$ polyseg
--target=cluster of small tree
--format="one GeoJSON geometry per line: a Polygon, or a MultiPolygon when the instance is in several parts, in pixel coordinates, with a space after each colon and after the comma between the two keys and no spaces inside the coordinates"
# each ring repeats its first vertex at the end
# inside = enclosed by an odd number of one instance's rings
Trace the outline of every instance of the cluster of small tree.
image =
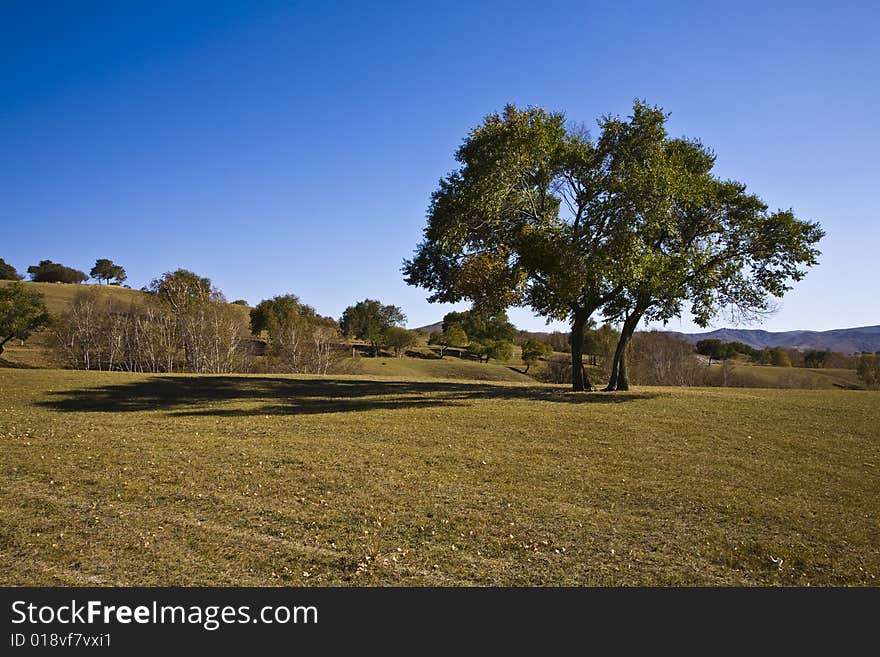
{"type": "Polygon", "coordinates": [[[384,305],[376,300],[366,299],[346,308],[339,322],[339,326],[346,337],[364,341],[368,344],[374,357],[379,355],[384,348],[392,348],[398,356],[405,352],[406,348],[417,343],[418,335],[401,327],[407,318],[399,307],[391,305],[384,305]]]}
{"type": "Polygon", "coordinates": [[[303,303],[294,295],[280,295],[261,302],[249,312],[252,335],[265,334],[268,340],[266,355],[268,369],[273,371],[314,374],[326,374],[340,357],[339,342],[339,327],[333,319],[319,316],[314,308],[303,303]]]}
{"type": "Polygon", "coordinates": [[[771,297],[780,297],[818,261],[817,243],[825,234],[817,223],[797,219],[791,211],[770,212],[766,204],[740,183],[721,179],[713,173],[715,155],[696,139],[671,138],[666,131],[667,113],[637,100],[629,118],[603,117],[596,140],[569,122],[563,114],[509,106],[471,131],[455,155],[460,167],[442,179],[431,200],[423,241],[403,267],[406,281],[431,291],[430,301],[456,303],[467,299],[483,312],[497,312],[512,306],[525,306],[549,319],[571,322],[571,383],[576,392],[590,387],[583,368],[584,333],[594,315],[621,326],[610,369],[607,390],[628,390],[627,354],[635,329],[644,321],[668,321],[688,310],[702,327],[723,309],[739,316],[759,316],[772,308],[771,297]]]}
{"type": "Polygon", "coordinates": [[[432,333],[429,337],[429,344],[439,346],[441,359],[448,348],[463,349],[471,357],[487,363],[491,360],[508,361],[512,356],[516,331],[504,312],[492,314],[472,311],[452,312],[445,314],[441,332],[432,333]]]}
{"type": "Polygon", "coordinates": [[[460,324],[451,324],[444,327],[443,332],[433,332],[429,335],[428,342],[429,345],[438,345],[440,352],[440,356],[442,359],[449,348],[463,349],[467,347],[469,339],[467,334],[460,324]]]}
{"type": "Polygon", "coordinates": [[[42,260],[36,265],[32,265],[28,267],[27,271],[33,282],[51,282],[72,283],[77,284],[86,281],[89,277],[83,272],[67,266],[47,260],[42,260]]]}
{"type": "Polygon", "coordinates": [[[245,342],[247,335],[247,322],[241,313],[230,307],[210,281],[189,271],[180,269],[153,280],[149,287],[150,296],[141,301],[124,303],[96,289],[86,290],[76,296],[70,306],[52,325],[57,348],[70,367],[80,369],[119,370],[153,372],[187,371],[197,373],[226,373],[247,370],[251,352],[245,342]]]}
{"type": "Polygon", "coordinates": [[[708,364],[711,365],[713,360],[718,361],[725,361],[729,359],[735,359],[740,354],[746,354],[753,358],[757,357],[760,352],[742,343],[736,342],[724,342],[719,339],[704,339],[698,341],[695,346],[695,352],[708,358],[708,364]]]}
{"type": "Polygon", "coordinates": [[[742,357],[756,364],[789,367],[822,368],[827,367],[854,368],[856,364],[855,359],[851,355],[835,353],[829,350],[810,350],[802,351],[795,349],[786,349],[782,347],[766,347],[762,349],[757,349],[740,342],[724,342],[718,339],[705,339],[697,342],[695,348],[697,353],[708,357],[710,366],[713,360],[720,361],[742,357]]]}
{"type": "MultiPolygon", "coordinates": [[[[112,282],[118,286],[127,279],[127,275],[124,268],[108,259],[98,259],[88,275],[79,270],[47,259],[28,267],[27,272],[33,282],[55,282],[79,284],[91,278],[108,283],[112,282]]],[[[22,276],[10,265],[0,258],[0,280],[21,280],[22,276]]]]}

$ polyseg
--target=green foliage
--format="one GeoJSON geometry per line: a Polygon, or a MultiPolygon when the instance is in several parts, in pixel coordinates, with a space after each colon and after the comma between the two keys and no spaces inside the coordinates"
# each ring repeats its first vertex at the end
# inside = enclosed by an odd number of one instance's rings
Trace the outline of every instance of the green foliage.
{"type": "Polygon", "coordinates": [[[696,352],[709,358],[709,365],[712,360],[721,361],[736,357],[737,352],[732,344],[726,343],[719,339],[705,339],[696,342],[696,352]]]}
{"type": "Polygon", "coordinates": [[[176,311],[182,310],[192,306],[212,302],[221,302],[225,301],[221,292],[212,286],[210,279],[206,277],[201,277],[191,271],[182,269],[171,272],[167,272],[157,279],[152,280],[147,290],[156,295],[161,300],[166,302],[176,311]]]}
{"type": "Polygon", "coordinates": [[[334,359],[334,342],[338,341],[338,328],[334,320],[319,316],[312,307],[301,303],[297,296],[288,294],[262,301],[250,311],[251,333],[256,336],[266,331],[269,339],[267,353],[269,368],[277,371],[326,374],[334,359]]]}
{"type": "Polygon", "coordinates": [[[570,318],[584,306],[593,304],[604,288],[603,272],[619,254],[617,219],[602,209],[598,192],[603,163],[592,143],[582,133],[566,130],[564,115],[535,108],[521,110],[509,105],[502,114],[491,114],[468,137],[455,155],[461,167],[444,178],[432,197],[424,238],[412,259],[403,263],[406,282],[431,290],[430,301],[455,302],[468,299],[486,312],[497,312],[511,305],[528,305],[544,316],[560,319],[570,318]]]}
{"type": "Polygon", "coordinates": [[[474,341],[470,342],[467,348],[468,353],[477,358],[482,362],[488,363],[491,359],[502,361],[509,361],[513,354],[513,343],[506,340],[497,340],[489,339],[484,341],[474,341]]]}
{"type": "Polygon", "coordinates": [[[880,387],[880,354],[869,354],[865,353],[860,355],[857,366],[857,376],[867,387],[872,388],[880,387]]]}
{"type": "Polygon", "coordinates": [[[441,348],[441,359],[444,355],[444,351],[450,347],[457,348],[466,347],[469,340],[468,336],[464,329],[458,324],[453,323],[446,327],[443,332],[434,332],[429,336],[428,345],[439,345],[441,348]]]}
{"type": "Polygon", "coordinates": [[[641,319],[665,321],[681,315],[686,303],[697,324],[704,326],[721,310],[727,309],[737,316],[756,317],[770,310],[770,297],[780,297],[805,275],[806,268],[817,263],[819,252],[814,246],[825,234],[817,223],[797,220],[791,211],[768,212],[768,206],[739,182],[721,180],[712,174],[715,155],[697,140],[669,138],[665,126],[667,114],[637,101],[628,120],[610,119],[603,124],[603,139],[610,138],[611,174],[621,209],[627,213],[633,238],[632,269],[613,273],[624,289],[603,309],[607,317],[624,321],[620,370],[612,372],[611,388],[626,389],[625,346],[641,319]]]}
{"type": "Polygon", "coordinates": [[[737,341],[727,343],[730,349],[738,354],[742,354],[755,361],[759,358],[760,352],[759,350],[744,343],[737,341]]]}
{"type": "Polygon", "coordinates": [[[526,371],[540,360],[550,355],[553,351],[551,346],[534,338],[530,338],[522,344],[522,360],[527,366],[526,371]]]}
{"type": "Polygon", "coordinates": [[[808,368],[822,368],[826,366],[831,359],[833,355],[830,350],[809,350],[804,353],[804,366],[808,368]]]}
{"type": "Polygon", "coordinates": [[[445,315],[443,321],[444,332],[448,332],[454,327],[459,326],[466,335],[466,338],[476,342],[501,341],[513,342],[516,334],[516,328],[510,323],[506,313],[502,312],[491,314],[474,310],[461,312],[450,312],[445,315]]]}
{"type": "Polygon", "coordinates": [[[264,331],[268,333],[271,339],[287,328],[290,323],[300,321],[313,322],[318,315],[312,307],[301,303],[296,295],[279,295],[271,299],[262,301],[250,311],[251,330],[253,335],[258,335],[264,331]]]}
{"type": "Polygon", "coordinates": [[[396,356],[400,356],[405,352],[406,348],[414,346],[418,343],[419,339],[417,333],[398,326],[392,326],[385,329],[383,341],[385,345],[393,350],[396,356]]]}
{"type": "Polygon", "coordinates": [[[15,338],[21,340],[27,339],[33,331],[49,324],[49,315],[44,304],[42,294],[26,289],[24,285],[16,281],[0,288],[0,354],[2,354],[4,345],[11,339],[15,338]]]}
{"type": "Polygon", "coordinates": [[[369,343],[373,349],[374,355],[378,354],[379,348],[383,343],[387,329],[403,324],[407,319],[400,308],[392,305],[383,305],[377,300],[367,299],[345,309],[339,323],[341,328],[346,337],[363,340],[369,343]]]}
{"type": "Polygon", "coordinates": [[[22,279],[22,277],[12,265],[6,263],[4,259],[0,258],[0,280],[9,280],[18,281],[22,279]]]}
{"type": "Polygon", "coordinates": [[[88,276],[83,272],[48,260],[41,260],[38,265],[29,266],[27,271],[33,282],[52,282],[75,283],[81,283],[87,280],[88,276]]]}
{"type": "MultiPolygon", "coordinates": [[[[713,177],[714,155],[697,140],[669,138],[665,128],[666,114],[637,100],[628,120],[609,116],[600,122],[600,136],[594,141],[580,131],[567,129],[564,115],[534,108],[521,110],[509,105],[502,114],[492,114],[470,133],[455,155],[460,167],[442,179],[432,198],[423,240],[403,268],[406,282],[431,290],[430,301],[453,302],[469,299],[482,310],[495,313],[511,305],[523,305],[550,319],[569,319],[579,344],[589,318],[599,310],[608,320],[624,320],[619,350],[621,388],[626,388],[625,359],[627,342],[642,318],[665,321],[682,313],[686,304],[702,326],[724,307],[749,316],[767,311],[770,296],[780,296],[818,260],[815,244],[824,234],[818,224],[797,220],[789,210],[769,213],[763,201],[745,191],[745,186],[713,177]]],[[[573,388],[583,390],[581,349],[572,349],[573,388]]]]}
{"type": "MultiPolygon", "coordinates": [[[[615,347],[620,335],[618,331],[608,324],[605,324],[600,327],[586,330],[584,334],[583,352],[595,357],[610,358],[614,351],[615,347]]],[[[596,364],[595,358],[593,364],[596,364]]]]}
{"type": "Polygon", "coordinates": [[[108,259],[98,259],[89,274],[90,277],[99,281],[109,282],[110,280],[114,280],[116,284],[120,284],[127,279],[127,275],[124,268],[114,263],[108,259]]]}

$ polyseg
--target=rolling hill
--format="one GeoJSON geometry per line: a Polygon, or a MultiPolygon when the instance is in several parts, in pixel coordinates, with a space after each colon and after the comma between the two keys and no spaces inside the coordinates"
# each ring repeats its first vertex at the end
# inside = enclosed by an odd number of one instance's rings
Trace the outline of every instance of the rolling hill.
{"type": "Polygon", "coordinates": [[[880,351],[880,325],[820,331],[810,331],[802,330],[782,332],[769,332],[764,330],[723,328],[703,333],[672,333],[694,343],[704,339],[719,339],[725,342],[741,342],[758,349],[766,347],[781,347],[802,350],[827,350],[843,353],[870,352],[880,351]]]}

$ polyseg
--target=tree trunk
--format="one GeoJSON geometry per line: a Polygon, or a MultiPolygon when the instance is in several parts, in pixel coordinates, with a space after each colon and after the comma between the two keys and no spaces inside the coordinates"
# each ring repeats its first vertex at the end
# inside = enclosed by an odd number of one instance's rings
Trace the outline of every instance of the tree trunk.
{"type": "Polygon", "coordinates": [[[604,391],[613,391],[617,389],[618,372],[622,348],[622,342],[619,338],[615,351],[612,362],[609,382],[604,391]]]}
{"type": "Polygon", "coordinates": [[[13,335],[9,335],[1,341],[0,342],[0,355],[4,354],[5,344],[13,337],[15,337],[13,335]]]}
{"type": "Polygon", "coordinates": [[[637,307],[625,320],[615,353],[610,379],[605,391],[627,391],[629,387],[626,363],[626,353],[629,342],[642,316],[644,311],[637,307]]]}
{"type": "Polygon", "coordinates": [[[624,339],[618,367],[618,373],[616,390],[621,391],[628,391],[629,389],[626,361],[626,352],[632,332],[630,331],[628,335],[624,339]]]}
{"type": "Polygon", "coordinates": [[[581,392],[591,388],[583,366],[583,345],[584,333],[587,317],[582,312],[576,312],[572,320],[571,343],[572,375],[572,391],[577,392],[581,392]]]}

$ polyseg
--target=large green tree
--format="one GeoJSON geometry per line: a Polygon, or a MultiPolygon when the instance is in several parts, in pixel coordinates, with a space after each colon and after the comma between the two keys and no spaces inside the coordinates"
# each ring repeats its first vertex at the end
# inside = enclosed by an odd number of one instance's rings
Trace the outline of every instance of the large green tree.
{"type": "Polygon", "coordinates": [[[363,340],[369,343],[374,356],[378,356],[379,350],[385,340],[387,329],[401,325],[406,321],[406,317],[400,308],[392,305],[384,305],[376,300],[367,299],[345,309],[339,323],[343,332],[347,337],[363,340]]]}
{"type": "Polygon", "coordinates": [[[17,281],[0,288],[0,354],[3,353],[5,344],[13,338],[23,340],[27,339],[33,331],[46,325],[49,321],[49,316],[40,293],[29,290],[22,284],[17,281]]]}
{"type": "Polygon", "coordinates": [[[697,322],[704,325],[723,307],[757,315],[769,308],[769,297],[779,297],[818,260],[814,245],[824,234],[817,224],[797,220],[790,211],[768,212],[766,205],[737,182],[719,180],[711,174],[715,156],[695,140],[668,138],[664,112],[637,101],[629,118],[602,118],[599,137],[593,141],[582,131],[567,128],[563,116],[536,109],[506,108],[502,115],[491,115],[469,135],[456,154],[461,167],[443,179],[432,197],[424,238],[412,259],[403,263],[406,282],[432,290],[431,301],[454,302],[470,298],[477,307],[501,308],[523,304],[549,319],[567,319],[571,324],[572,388],[579,391],[589,387],[583,369],[583,337],[591,316],[597,313],[622,324],[608,389],[627,389],[626,350],[633,332],[643,319],[665,321],[681,314],[688,305],[697,322]]]}
{"type": "Polygon", "coordinates": [[[607,142],[594,142],[581,130],[567,129],[564,114],[507,106],[502,114],[492,114],[470,134],[455,155],[461,167],[442,179],[432,198],[423,240],[403,268],[407,283],[431,290],[430,302],[456,302],[467,299],[484,312],[497,312],[511,305],[527,306],[548,319],[569,320],[572,330],[572,388],[579,391],[589,387],[583,368],[583,333],[591,316],[618,293],[608,273],[612,267],[626,268],[629,236],[621,227],[626,219],[617,212],[607,185],[607,142]]]}

